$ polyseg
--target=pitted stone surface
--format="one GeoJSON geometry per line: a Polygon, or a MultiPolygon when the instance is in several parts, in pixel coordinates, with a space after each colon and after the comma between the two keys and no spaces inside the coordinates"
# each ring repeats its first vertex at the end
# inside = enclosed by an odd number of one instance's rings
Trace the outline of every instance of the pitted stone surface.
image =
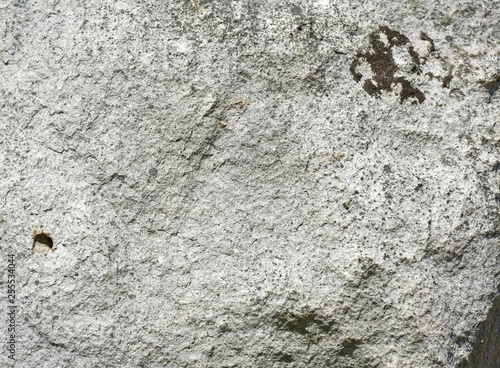
{"type": "MultiPolygon", "coordinates": [[[[421,367],[499,368],[500,216],[500,49],[500,1],[240,1],[204,0],[192,1],[37,2],[0,0],[0,202],[0,253],[16,255],[18,338],[15,365],[2,350],[0,367],[336,367],[348,368],[421,367]],[[367,59],[374,53],[373,45],[389,44],[391,31],[408,40],[391,48],[393,82],[385,86],[367,59]],[[53,246],[47,254],[34,253],[32,233],[37,229],[52,236],[53,246]],[[377,92],[370,94],[363,81],[370,80],[377,92]],[[414,95],[402,98],[411,86],[414,95]]],[[[4,292],[0,297],[1,309],[6,305],[4,292]]]]}

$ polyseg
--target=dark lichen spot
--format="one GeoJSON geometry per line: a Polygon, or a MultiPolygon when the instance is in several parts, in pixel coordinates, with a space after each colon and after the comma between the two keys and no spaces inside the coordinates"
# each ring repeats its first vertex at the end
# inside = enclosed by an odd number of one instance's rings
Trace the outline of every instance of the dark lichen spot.
{"type": "Polygon", "coordinates": [[[356,71],[356,69],[359,65],[359,61],[358,60],[361,56],[361,55],[358,51],[358,53],[356,56],[357,59],[354,59],[350,66],[350,71],[354,78],[356,82],[362,81],[361,80],[362,76],[363,75],[356,71]]]}
{"type": "Polygon", "coordinates": [[[425,74],[427,75],[432,79],[437,79],[442,81],[442,87],[444,88],[448,88],[450,87],[450,83],[454,76],[450,75],[443,77],[439,76],[435,76],[432,72],[429,72],[425,74]]]}
{"type": "MultiPolygon", "coordinates": [[[[395,83],[400,83],[402,86],[402,91],[400,97],[401,101],[403,101],[407,99],[412,97],[417,99],[419,103],[422,103],[425,99],[425,95],[417,88],[412,86],[410,82],[402,77],[399,77],[395,79],[394,80],[395,83]]],[[[412,103],[416,103],[415,101],[412,103]]]]}
{"type": "Polygon", "coordinates": [[[451,80],[453,79],[453,76],[451,75],[447,75],[449,76],[444,77],[442,83],[442,87],[447,88],[449,88],[451,80]]]}
{"type": "Polygon", "coordinates": [[[421,73],[419,56],[418,55],[414,49],[413,46],[410,46],[408,51],[411,57],[414,64],[412,70],[414,72],[418,74],[420,74],[421,73]]]}
{"type": "MultiPolygon", "coordinates": [[[[417,88],[412,86],[411,83],[402,77],[395,78],[395,75],[398,70],[393,55],[392,47],[405,45],[409,43],[409,39],[401,33],[393,30],[386,26],[381,26],[378,31],[373,32],[369,36],[372,51],[364,52],[358,52],[355,58],[350,65],[350,71],[355,81],[360,82],[362,79],[362,74],[357,71],[360,61],[364,60],[369,64],[374,75],[372,79],[366,79],[363,84],[363,89],[370,95],[379,98],[383,90],[388,92],[393,90],[393,83],[399,83],[402,88],[400,99],[400,103],[411,97],[415,98],[421,104],[425,99],[424,94],[417,88]],[[387,38],[388,45],[381,40],[380,33],[384,33],[387,38]]],[[[421,73],[419,57],[411,44],[408,49],[413,63],[413,71],[418,74],[421,73]]]]}
{"type": "Polygon", "coordinates": [[[401,46],[406,44],[410,41],[409,40],[406,36],[399,32],[390,29],[389,27],[385,26],[380,26],[380,31],[384,33],[387,36],[389,44],[392,46],[401,46]]]}
{"type": "Polygon", "coordinates": [[[149,174],[154,177],[156,177],[158,172],[156,168],[150,168],[149,170],[149,174]]]}
{"type": "Polygon", "coordinates": [[[380,94],[380,90],[375,85],[372,81],[367,79],[364,84],[363,87],[364,90],[370,95],[378,97],[380,94]]]}
{"type": "MultiPolygon", "coordinates": [[[[420,36],[421,40],[427,41],[431,44],[431,48],[430,50],[431,52],[436,51],[434,40],[428,36],[425,32],[421,32],[420,36]]],[[[448,35],[447,37],[449,37],[448,35]]]]}

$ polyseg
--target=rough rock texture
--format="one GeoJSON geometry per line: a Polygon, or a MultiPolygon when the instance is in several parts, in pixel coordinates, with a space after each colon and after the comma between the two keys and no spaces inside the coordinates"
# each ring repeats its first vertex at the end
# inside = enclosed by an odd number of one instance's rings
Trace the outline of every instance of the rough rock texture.
{"type": "MultiPolygon", "coordinates": [[[[500,359],[500,1],[388,0],[255,1],[195,0],[52,1],[0,0],[0,249],[2,256],[0,311],[6,320],[6,255],[13,254],[16,260],[17,345],[15,365],[2,349],[1,367],[331,367],[345,368],[422,367],[499,368],[500,359]]],[[[6,326],[2,323],[2,348],[6,343],[6,326]]]]}

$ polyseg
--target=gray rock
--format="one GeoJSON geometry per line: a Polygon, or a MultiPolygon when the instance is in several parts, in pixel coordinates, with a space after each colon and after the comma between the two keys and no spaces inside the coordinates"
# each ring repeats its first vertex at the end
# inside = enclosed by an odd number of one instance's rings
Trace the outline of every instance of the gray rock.
{"type": "MultiPolygon", "coordinates": [[[[80,2],[0,0],[0,202],[0,247],[4,263],[13,254],[16,266],[16,363],[7,357],[7,325],[2,325],[1,367],[413,367],[500,368],[500,25],[500,1],[490,1],[260,1],[230,2],[219,0],[80,2]]],[[[4,271],[0,304],[5,320],[8,304],[4,271]]]]}

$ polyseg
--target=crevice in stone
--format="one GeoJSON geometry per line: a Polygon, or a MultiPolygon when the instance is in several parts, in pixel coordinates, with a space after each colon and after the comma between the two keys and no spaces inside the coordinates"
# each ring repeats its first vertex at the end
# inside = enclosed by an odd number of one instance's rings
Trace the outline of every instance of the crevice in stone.
{"type": "Polygon", "coordinates": [[[491,308],[485,321],[479,324],[476,334],[475,341],[472,347],[472,351],[469,357],[469,362],[462,367],[467,368],[496,368],[500,367],[500,293],[494,300],[491,308]]]}
{"type": "Polygon", "coordinates": [[[500,87],[500,76],[495,79],[495,80],[484,83],[484,87],[487,89],[491,99],[496,92],[497,92],[500,87]]]}
{"type": "Polygon", "coordinates": [[[33,244],[32,248],[34,253],[39,254],[46,254],[50,253],[53,249],[53,238],[48,234],[44,232],[40,232],[33,234],[33,244]]]}

